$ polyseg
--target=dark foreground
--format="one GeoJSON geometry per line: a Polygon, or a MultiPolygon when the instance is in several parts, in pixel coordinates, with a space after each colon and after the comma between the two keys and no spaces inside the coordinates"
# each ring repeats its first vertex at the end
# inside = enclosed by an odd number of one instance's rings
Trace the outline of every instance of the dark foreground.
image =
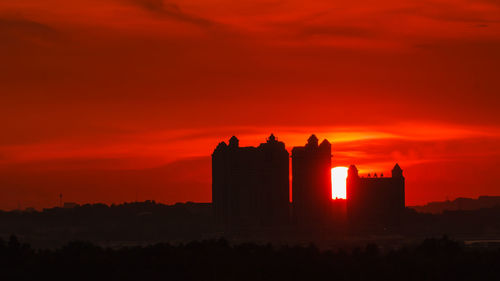
{"type": "Polygon", "coordinates": [[[143,247],[103,248],[87,242],[72,242],[60,248],[51,250],[35,250],[27,244],[21,244],[14,235],[8,241],[0,240],[0,272],[1,280],[66,280],[229,280],[233,281],[252,280],[394,280],[402,281],[421,280],[500,280],[500,250],[491,248],[479,249],[467,248],[460,243],[445,238],[437,239],[428,239],[417,245],[382,251],[374,244],[350,251],[320,251],[314,246],[279,246],[248,244],[231,245],[225,240],[210,240],[177,245],[159,244],[143,247]]]}

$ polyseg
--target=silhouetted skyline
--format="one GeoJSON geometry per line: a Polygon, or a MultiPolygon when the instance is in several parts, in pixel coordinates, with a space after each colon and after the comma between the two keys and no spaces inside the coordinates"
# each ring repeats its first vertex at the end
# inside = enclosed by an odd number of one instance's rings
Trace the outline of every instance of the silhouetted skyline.
{"type": "MultiPolygon", "coordinates": [[[[352,164],[349,168],[347,178],[341,179],[345,184],[347,200],[334,200],[332,181],[332,145],[326,138],[319,144],[318,138],[312,133],[305,146],[296,147],[292,149],[291,177],[292,199],[289,203],[289,182],[290,176],[289,155],[285,148],[285,143],[278,141],[272,133],[266,141],[257,147],[240,147],[238,138],[233,136],[226,142],[219,143],[212,154],[212,185],[214,222],[222,231],[233,231],[237,229],[256,229],[264,227],[278,227],[289,225],[305,229],[353,229],[360,227],[373,230],[399,227],[405,207],[405,179],[401,168],[397,163],[392,170],[392,177],[377,176],[364,178],[358,174],[357,168],[352,164]],[[341,223],[347,221],[347,226],[341,223]]],[[[355,164],[359,159],[351,159],[355,164]]]]}

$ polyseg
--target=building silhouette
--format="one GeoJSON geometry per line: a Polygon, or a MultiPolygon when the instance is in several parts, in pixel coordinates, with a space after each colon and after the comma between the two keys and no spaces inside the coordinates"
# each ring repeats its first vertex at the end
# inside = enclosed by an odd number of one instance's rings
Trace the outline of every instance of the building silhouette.
{"type": "Polygon", "coordinates": [[[346,184],[347,206],[347,215],[349,223],[353,226],[366,227],[389,227],[399,225],[402,213],[405,207],[405,181],[402,170],[397,163],[392,170],[392,177],[378,177],[377,175],[365,177],[360,177],[356,166],[350,165],[346,184]]]}
{"type": "Polygon", "coordinates": [[[250,227],[273,226],[287,224],[289,219],[289,155],[283,142],[278,141],[275,136],[271,134],[267,141],[256,147],[240,147],[238,139],[234,136],[230,139],[228,144],[221,142],[214,151],[212,155],[212,197],[215,221],[218,226],[239,227],[250,227]]]}
{"type": "Polygon", "coordinates": [[[361,177],[355,165],[350,165],[346,182],[346,200],[332,200],[331,158],[331,144],[325,139],[319,144],[315,134],[309,137],[306,145],[292,148],[292,205],[289,201],[289,156],[284,143],[279,141],[271,134],[267,141],[256,147],[239,147],[239,140],[233,135],[227,144],[221,141],[212,154],[212,192],[213,212],[216,225],[227,230],[247,228],[282,226],[291,222],[295,225],[307,227],[325,227],[342,225],[346,218],[349,225],[373,228],[385,228],[399,225],[405,206],[405,181],[402,170],[397,163],[394,167],[391,177],[376,176],[361,177]]]}
{"type": "Polygon", "coordinates": [[[292,148],[292,190],[293,212],[293,221],[299,225],[320,225],[328,223],[332,212],[332,193],[331,170],[331,144],[325,139],[322,143],[318,145],[318,140],[315,135],[311,135],[306,145],[292,148]]]}

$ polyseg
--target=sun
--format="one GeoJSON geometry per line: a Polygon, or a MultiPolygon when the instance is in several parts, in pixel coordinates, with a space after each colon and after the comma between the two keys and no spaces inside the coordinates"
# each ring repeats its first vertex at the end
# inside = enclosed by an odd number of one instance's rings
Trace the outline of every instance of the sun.
{"type": "Polygon", "coordinates": [[[332,182],[332,198],[335,199],[335,198],[342,199],[346,199],[346,180],[348,172],[348,168],[346,167],[334,167],[336,168],[332,168],[331,172],[332,182]]]}

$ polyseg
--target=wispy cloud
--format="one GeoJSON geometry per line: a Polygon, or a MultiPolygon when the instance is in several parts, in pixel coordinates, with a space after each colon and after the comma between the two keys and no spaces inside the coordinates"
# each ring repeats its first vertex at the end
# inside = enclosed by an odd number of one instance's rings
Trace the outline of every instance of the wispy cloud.
{"type": "Polygon", "coordinates": [[[349,160],[347,155],[351,154],[352,160],[365,162],[380,161],[385,158],[407,160],[441,160],[449,156],[458,155],[464,156],[469,152],[476,155],[483,153],[478,144],[494,143],[500,141],[500,132],[498,127],[486,127],[482,128],[462,126],[449,124],[407,123],[387,126],[317,127],[313,129],[308,127],[218,127],[202,129],[188,129],[159,131],[115,132],[114,134],[96,135],[92,138],[62,138],[55,140],[23,145],[5,145],[0,147],[0,152],[4,155],[2,164],[21,162],[41,161],[53,159],[99,159],[124,159],[124,163],[129,163],[128,159],[142,159],[136,163],[139,167],[157,165],[185,157],[210,155],[214,147],[221,141],[226,141],[233,135],[239,136],[241,146],[256,146],[273,133],[290,148],[304,144],[310,134],[315,133],[318,137],[328,139],[333,143],[334,151],[341,153],[345,161],[349,160]],[[465,146],[469,141],[475,150],[467,150],[465,146]],[[449,147],[456,147],[451,151],[449,147]]]}
{"type": "Polygon", "coordinates": [[[206,27],[214,25],[213,21],[203,17],[188,13],[184,11],[180,8],[178,4],[162,0],[120,0],[124,2],[135,5],[153,13],[157,15],[166,17],[172,19],[197,25],[206,27]]]}
{"type": "Polygon", "coordinates": [[[61,33],[54,28],[46,24],[20,17],[4,17],[0,17],[0,37],[4,44],[20,43],[21,42],[45,46],[51,46],[56,41],[60,40],[62,37],[61,33]]]}

